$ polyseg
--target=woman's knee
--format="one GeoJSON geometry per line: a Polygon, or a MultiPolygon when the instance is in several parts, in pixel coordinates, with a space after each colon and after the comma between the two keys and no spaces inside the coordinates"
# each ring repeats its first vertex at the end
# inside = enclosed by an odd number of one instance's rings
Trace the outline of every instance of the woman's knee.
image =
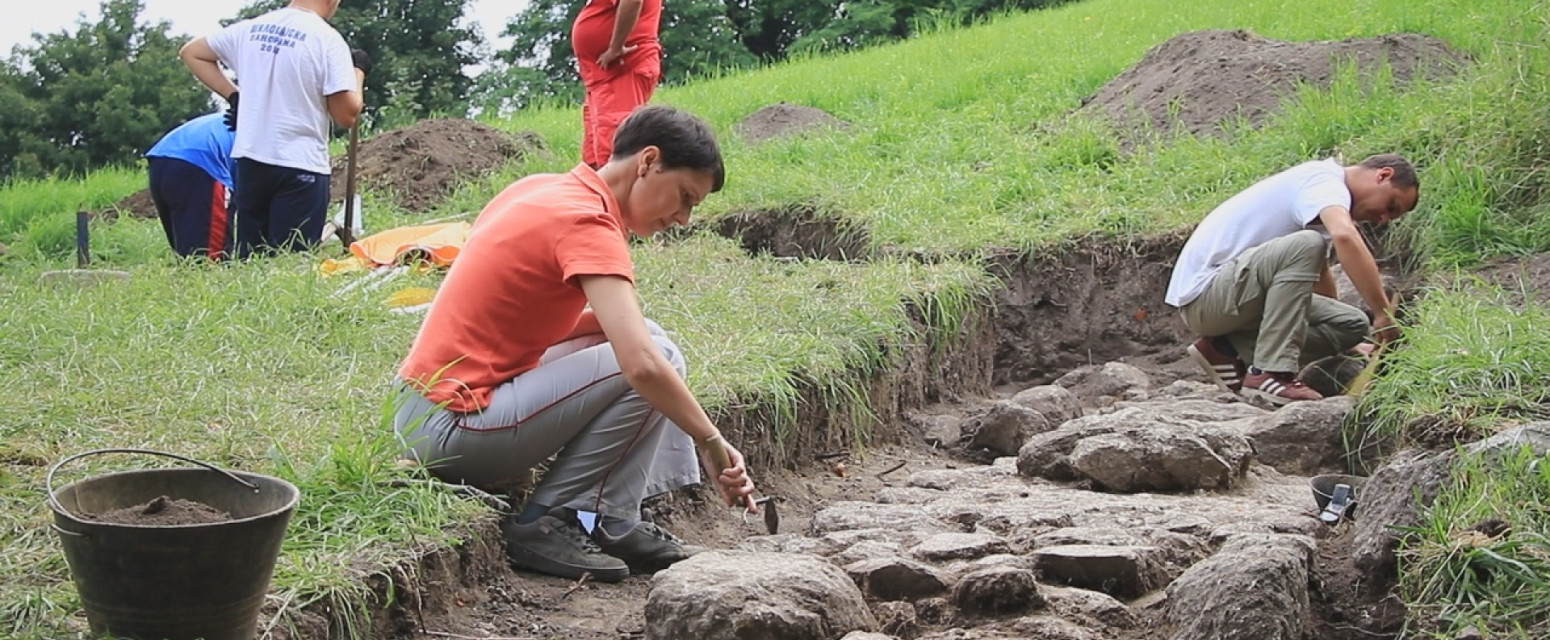
{"type": "Polygon", "coordinates": [[[686,361],[682,352],[672,340],[664,335],[653,335],[653,340],[661,351],[664,356],[674,368],[681,377],[686,377],[686,361]]]}

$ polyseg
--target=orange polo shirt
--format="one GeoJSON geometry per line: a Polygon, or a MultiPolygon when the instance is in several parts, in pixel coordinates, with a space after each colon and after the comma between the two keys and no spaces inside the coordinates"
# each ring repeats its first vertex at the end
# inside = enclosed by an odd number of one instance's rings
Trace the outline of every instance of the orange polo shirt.
{"type": "MultiPolygon", "coordinates": [[[[596,67],[596,59],[606,51],[611,41],[614,25],[618,10],[618,0],[589,0],[579,13],[572,26],[572,49],[578,60],[582,75],[594,74],[602,71],[596,67]]],[[[622,68],[633,68],[642,60],[655,57],[660,49],[658,41],[659,26],[663,0],[643,0],[636,23],[626,37],[625,45],[639,47],[624,57],[622,68]]]]}
{"type": "Polygon", "coordinates": [[[584,275],[615,275],[634,282],[625,226],[611,191],[595,171],[583,164],[564,174],[543,174],[526,177],[503,190],[480,212],[467,241],[440,288],[398,374],[401,379],[418,383],[428,399],[458,411],[475,411],[488,406],[492,389],[537,366],[543,353],[573,330],[587,302],[577,277],[584,275]]]}

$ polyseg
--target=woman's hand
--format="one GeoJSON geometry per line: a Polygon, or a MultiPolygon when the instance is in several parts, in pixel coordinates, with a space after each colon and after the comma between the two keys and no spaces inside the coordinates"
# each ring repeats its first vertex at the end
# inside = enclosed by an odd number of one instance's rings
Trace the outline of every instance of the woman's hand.
{"type": "Polygon", "coordinates": [[[711,472],[715,483],[727,507],[742,505],[747,513],[759,513],[753,497],[755,486],[747,472],[743,455],[718,435],[696,445],[705,468],[711,472]]]}

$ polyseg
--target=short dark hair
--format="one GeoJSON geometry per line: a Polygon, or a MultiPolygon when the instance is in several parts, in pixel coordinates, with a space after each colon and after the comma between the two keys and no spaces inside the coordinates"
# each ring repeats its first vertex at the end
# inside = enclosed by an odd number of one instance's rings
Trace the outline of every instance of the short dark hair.
{"type": "Polygon", "coordinates": [[[1388,168],[1393,170],[1393,174],[1390,180],[1396,187],[1419,189],[1419,181],[1415,170],[1410,162],[1400,155],[1390,153],[1370,156],[1360,162],[1358,166],[1368,169],[1375,169],[1388,168]]]}
{"type": "Polygon", "coordinates": [[[660,148],[664,169],[685,168],[710,174],[713,178],[712,193],[721,190],[725,181],[725,170],[719,146],[708,124],[689,112],[662,105],[650,105],[637,108],[621,124],[615,134],[611,159],[617,159],[634,155],[649,145],[660,148]]]}

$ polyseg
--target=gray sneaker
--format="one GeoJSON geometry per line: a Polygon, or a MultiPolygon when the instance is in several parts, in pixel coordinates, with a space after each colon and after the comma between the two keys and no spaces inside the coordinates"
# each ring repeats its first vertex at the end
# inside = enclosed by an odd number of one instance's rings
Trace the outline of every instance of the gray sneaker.
{"type": "Polygon", "coordinates": [[[508,557],[516,567],[550,575],[571,579],[580,579],[583,574],[590,573],[593,580],[601,582],[618,582],[630,575],[629,567],[621,560],[604,553],[583,530],[573,517],[565,518],[569,514],[552,512],[529,524],[518,524],[514,517],[501,524],[508,557]]]}
{"type": "Polygon", "coordinates": [[[617,537],[609,535],[600,525],[594,532],[594,538],[603,551],[609,555],[623,560],[634,573],[641,574],[653,573],[705,550],[701,547],[686,544],[679,538],[653,523],[641,521],[627,533],[617,537]]]}

